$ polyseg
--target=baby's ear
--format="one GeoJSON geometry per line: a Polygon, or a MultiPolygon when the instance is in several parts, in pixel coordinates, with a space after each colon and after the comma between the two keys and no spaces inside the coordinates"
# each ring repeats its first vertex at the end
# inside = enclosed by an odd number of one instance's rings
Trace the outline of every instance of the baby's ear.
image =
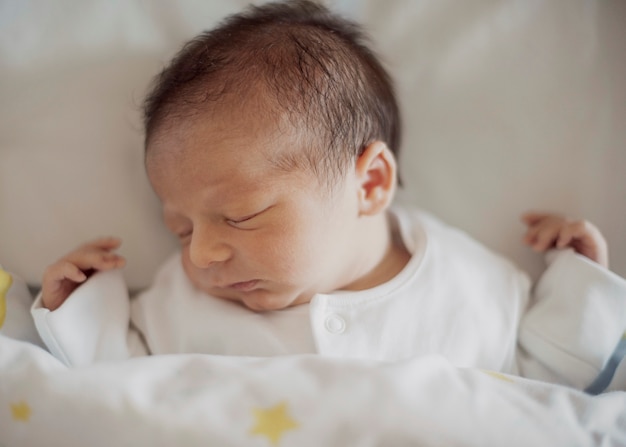
{"type": "Polygon", "coordinates": [[[360,215],[375,215],[385,210],[390,204],[394,196],[396,187],[397,180],[396,176],[397,168],[395,158],[393,154],[384,142],[376,141],[367,146],[362,153],[357,159],[356,164],[356,176],[359,188],[359,211],[360,215]]]}

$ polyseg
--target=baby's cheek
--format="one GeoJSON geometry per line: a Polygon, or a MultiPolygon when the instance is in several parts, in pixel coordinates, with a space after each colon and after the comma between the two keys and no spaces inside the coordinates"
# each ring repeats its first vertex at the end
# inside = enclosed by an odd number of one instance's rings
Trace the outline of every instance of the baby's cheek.
{"type": "Polygon", "coordinates": [[[263,270],[272,270],[281,271],[285,270],[287,264],[294,259],[293,253],[295,249],[293,245],[293,233],[282,225],[264,229],[256,233],[251,233],[243,243],[239,245],[238,256],[241,261],[250,263],[263,270]]]}
{"type": "Polygon", "coordinates": [[[320,269],[320,263],[324,263],[320,256],[320,246],[319,241],[305,237],[305,234],[295,231],[290,231],[282,234],[271,247],[267,247],[268,259],[276,274],[284,278],[290,282],[301,283],[308,282],[316,276],[315,271],[320,269]]]}

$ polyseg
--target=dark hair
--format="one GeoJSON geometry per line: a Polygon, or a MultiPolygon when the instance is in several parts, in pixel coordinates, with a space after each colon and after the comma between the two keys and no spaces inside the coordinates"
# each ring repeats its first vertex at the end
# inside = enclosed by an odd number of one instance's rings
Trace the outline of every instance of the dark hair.
{"type": "Polygon", "coordinates": [[[391,79],[376,57],[366,44],[366,39],[359,26],[332,13],[323,6],[309,1],[292,0],[250,7],[242,13],[230,16],[214,29],[203,33],[185,45],[166,68],[156,77],[144,103],[145,142],[146,150],[155,133],[171,119],[185,119],[209,110],[212,104],[233,104],[249,95],[261,92],[267,96],[264,106],[270,105],[276,112],[285,113],[291,124],[304,133],[306,149],[303,154],[311,168],[321,173],[341,175],[349,162],[353,161],[367,145],[376,140],[384,141],[397,157],[399,151],[400,137],[400,117],[391,79]]]}

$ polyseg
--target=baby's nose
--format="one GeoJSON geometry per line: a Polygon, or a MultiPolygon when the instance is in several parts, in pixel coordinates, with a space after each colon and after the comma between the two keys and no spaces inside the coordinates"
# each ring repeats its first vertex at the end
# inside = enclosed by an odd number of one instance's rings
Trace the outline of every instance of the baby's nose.
{"type": "Polygon", "coordinates": [[[220,262],[224,262],[230,258],[232,251],[228,244],[218,238],[214,233],[206,232],[193,232],[189,249],[189,256],[193,265],[198,268],[206,268],[215,263],[220,262]]]}

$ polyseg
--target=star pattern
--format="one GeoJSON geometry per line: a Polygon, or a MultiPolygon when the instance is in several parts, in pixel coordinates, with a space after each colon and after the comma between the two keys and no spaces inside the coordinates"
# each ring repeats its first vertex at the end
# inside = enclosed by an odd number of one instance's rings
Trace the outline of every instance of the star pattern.
{"type": "Polygon", "coordinates": [[[514,381],[509,377],[503,374],[493,371],[484,370],[481,372],[483,372],[493,377],[506,382],[514,383],[514,381]]]}
{"type": "Polygon", "coordinates": [[[30,418],[31,414],[31,408],[27,403],[22,401],[23,402],[14,403],[10,404],[12,416],[14,420],[24,422],[28,422],[30,418]]]}
{"type": "Polygon", "coordinates": [[[267,408],[255,408],[253,411],[256,421],[256,425],[250,430],[250,434],[266,436],[271,444],[275,446],[279,445],[280,439],[287,430],[291,430],[299,427],[298,423],[289,416],[287,409],[287,403],[283,401],[273,407],[267,408]]]}

